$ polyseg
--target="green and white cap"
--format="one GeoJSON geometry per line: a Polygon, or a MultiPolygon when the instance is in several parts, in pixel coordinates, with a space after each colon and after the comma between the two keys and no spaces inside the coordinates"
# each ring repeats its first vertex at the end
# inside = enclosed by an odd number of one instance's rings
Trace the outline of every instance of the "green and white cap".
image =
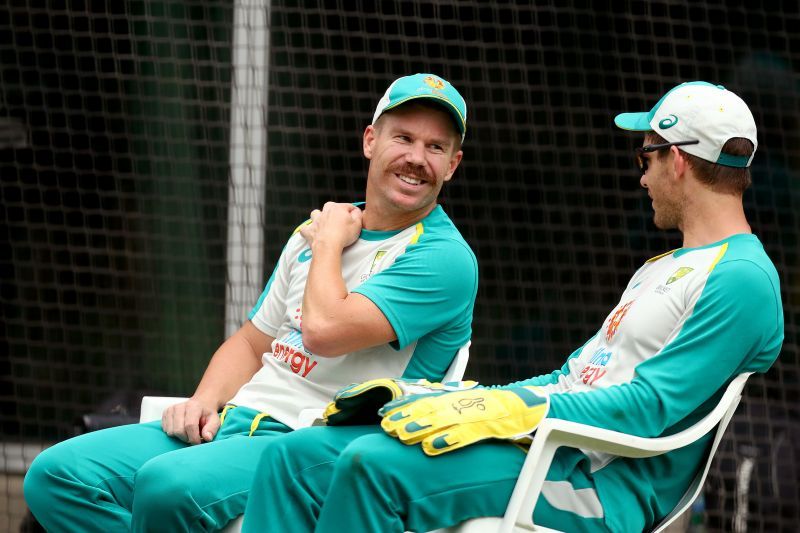
{"type": "Polygon", "coordinates": [[[750,166],[757,147],[757,128],[751,111],[741,98],[722,86],[700,81],[682,83],[667,92],[649,112],[623,113],[616,116],[615,123],[620,128],[633,131],[654,131],[669,142],[697,140],[698,144],[681,146],[682,150],[710,162],[726,166],[743,168],[750,166]],[[722,148],[727,141],[737,137],[745,138],[753,142],[754,150],[751,156],[735,156],[722,153],[722,148]]]}
{"type": "Polygon", "coordinates": [[[447,81],[436,75],[424,73],[419,73],[413,75],[405,76],[397,79],[390,85],[378,103],[372,122],[373,125],[382,114],[412,100],[424,98],[439,104],[451,115],[457,127],[463,142],[466,129],[467,109],[465,101],[458,91],[447,81]]]}

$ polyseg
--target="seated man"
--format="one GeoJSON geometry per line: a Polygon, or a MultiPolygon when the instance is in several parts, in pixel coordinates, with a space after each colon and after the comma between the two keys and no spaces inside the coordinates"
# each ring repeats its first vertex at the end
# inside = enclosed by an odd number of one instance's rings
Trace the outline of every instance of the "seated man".
{"type": "MultiPolygon", "coordinates": [[[[267,447],[258,468],[244,520],[244,531],[388,532],[425,531],[453,525],[474,517],[503,515],[526,454],[513,440],[532,432],[545,415],[646,437],[674,434],[697,421],[714,407],[728,383],[741,372],[765,372],[776,359],[783,341],[783,318],[778,275],[757,237],[753,235],[743,212],[741,196],[750,182],[749,167],[757,145],[755,122],[746,104],[732,92],[701,81],[682,84],[668,92],[649,113],[626,113],[615,117],[619,128],[644,132],[644,145],[636,150],[640,181],[652,199],[656,227],[682,231],[683,247],[648,260],[633,276],[618,303],[595,334],[555,372],[504,386],[401,398],[382,407],[384,434],[378,426],[317,427],[301,430],[267,447]]],[[[534,511],[534,523],[566,531],[647,531],[675,506],[694,476],[709,442],[709,435],[690,446],[648,459],[630,459],[566,448],[558,450],[534,511]]]]}
{"type": "Polygon", "coordinates": [[[369,161],[365,206],[328,203],[291,236],[247,323],[217,350],[192,398],[167,410],[161,422],[123,426],[80,436],[53,446],[36,458],[25,479],[24,492],[29,508],[47,531],[161,531],[216,530],[243,512],[256,464],[268,441],[312,423],[335,392],[348,383],[385,376],[441,379],[460,347],[469,340],[477,282],[477,264],[474,254],[436,200],[444,183],[451,179],[462,157],[461,147],[466,123],[466,106],[460,94],[449,83],[434,75],[418,74],[397,79],[385,93],[363,135],[363,153],[369,161]]]}

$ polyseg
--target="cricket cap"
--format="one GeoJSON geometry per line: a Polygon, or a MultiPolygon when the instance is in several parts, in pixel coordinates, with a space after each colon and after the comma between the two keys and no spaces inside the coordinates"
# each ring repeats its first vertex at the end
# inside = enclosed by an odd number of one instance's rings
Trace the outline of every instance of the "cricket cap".
{"type": "Polygon", "coordinates": [[[383,96],[379,101],[373,117],[372,124],[376,122],[384,113],[412,100],[423,99],[439,104],[450,114],[463,140],[466,131],[467,108],[463,97],[449,82],[438,76],[426,73],[419,73],[413,75],[405,76],[397,79],[390,85],[383,96]]]}
{"type": "Polygon", "coordinates": [[[726,166],[742,168],[750,166],[757,147],[757,129],[752,113],[744,101],[734,93],[721,86],[701,81],[684,82],[667,92],[649,112],[622,113],[616,116],[615,124],[622,129],[634,131],[653,131],[669,142],[697,140],[697,144],[680,146],[682,150],[707,161],[726,166]],[[736,156],[723,153],[722,148],[729,139],[738,137],[745,138],[753,143],[753,153],[749,156],[736,156]]]}

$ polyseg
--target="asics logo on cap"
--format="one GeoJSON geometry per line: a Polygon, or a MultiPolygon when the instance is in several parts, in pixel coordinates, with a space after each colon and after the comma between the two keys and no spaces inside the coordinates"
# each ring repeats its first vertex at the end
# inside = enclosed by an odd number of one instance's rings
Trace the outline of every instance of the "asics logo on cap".
{"type": "Polygon", "coordinates": [[[659,127],[662,129],[667,129],[673,126],[678,123],[678,118],[674,114],[670,114],[659,122],[659,127]]]}

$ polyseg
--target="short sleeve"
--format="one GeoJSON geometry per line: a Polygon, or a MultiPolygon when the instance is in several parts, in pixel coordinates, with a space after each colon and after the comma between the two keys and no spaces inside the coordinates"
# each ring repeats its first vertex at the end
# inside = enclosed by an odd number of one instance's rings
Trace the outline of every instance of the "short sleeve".
{"type": "Polygon", "coordinates": [[[471,321],[472,307],[477,292],[478,276],[477,262],[473,253],[464,243],[454,239],[434,238],[410,246],[391,266],[372,277],[353,291],[367,297],[379,308],[389,321],[397,336],[397,348],[401,349],[430,332],[464,318],[471,321]]]}

